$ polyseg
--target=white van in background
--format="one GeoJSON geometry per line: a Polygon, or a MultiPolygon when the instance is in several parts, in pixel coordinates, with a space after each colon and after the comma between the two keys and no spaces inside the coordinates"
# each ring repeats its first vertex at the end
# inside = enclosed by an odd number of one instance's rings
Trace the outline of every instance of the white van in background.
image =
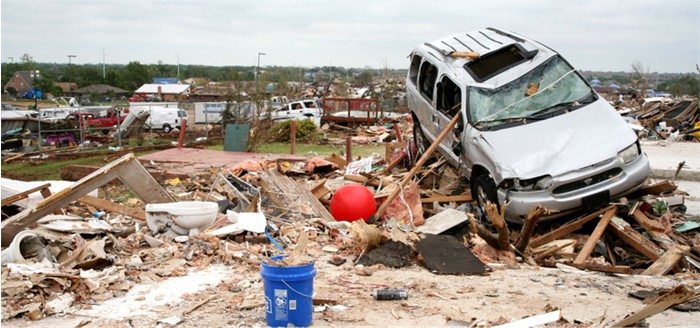
{"type": "Polygon", "coordinates": [[[162,130],[166,133],[168,133],[174,129],[180,129],[182,125],[182,121],[187,119],[187,112],[177,107],[177,103],[166,103],[130,103],[130,111],[137,113],[145,111],[149,112],[149,116],[145,123],[147,129],[152,130],[162,130]]]}

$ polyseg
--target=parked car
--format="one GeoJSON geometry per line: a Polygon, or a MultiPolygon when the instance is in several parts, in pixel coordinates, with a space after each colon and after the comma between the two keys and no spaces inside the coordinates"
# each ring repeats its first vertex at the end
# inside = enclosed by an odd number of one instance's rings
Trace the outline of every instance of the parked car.
{"type": "Polygon", "coordinates": [[[457,125],[438,147],[439,152],[470,181],[472,193],[482,208],[488,201],[500,205],[507,201],[506,219],[513,222],[522,222],[526,214],[537,204],[558,212],[554,217],[607,205],[611,200],[636,190],[643,185],[650,173],[649,162],[635,134],[604,98],[599,96],[582,76],[556,51],[524,36],[491,28],[459,34],[417,45],[411,53],[406,85],[408,102],[414,121],[414,136],[419,152],[424,152],[456,115],[460,114],[457,125]]]}

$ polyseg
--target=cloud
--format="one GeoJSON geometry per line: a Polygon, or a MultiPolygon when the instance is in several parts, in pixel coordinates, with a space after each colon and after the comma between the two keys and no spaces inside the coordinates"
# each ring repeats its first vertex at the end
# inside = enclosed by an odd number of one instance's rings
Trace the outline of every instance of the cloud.
{"type": "Polygon", "coordinates": [[[655,70],[671,72],[691,72],[700,57],[700,2],[687,0],[653,1],[489,1],[367,1],[215,1],[211,0],[195,1],[121,1],[37,0],[33,1],[3,0],[1,17],[2,29],[2,56],[19,58],[25,52],[42,62],[67,62],[67,54],[75,54],[77,63],[101,63],[103,47],[107,63],[126,63],[130,61],[176,63],[179,56],[181,63],[209,65],[255,65],[258,51],[268,54],[260,60],[262,65],[382,67],[385,61],[393,68],[407,67],[406,57],[416,44],[453,34],[491,26],[513,31],[541,41],[559,51],[574,65],[587,70],[628,70],[632,61],[640,61],[655,70]]]}

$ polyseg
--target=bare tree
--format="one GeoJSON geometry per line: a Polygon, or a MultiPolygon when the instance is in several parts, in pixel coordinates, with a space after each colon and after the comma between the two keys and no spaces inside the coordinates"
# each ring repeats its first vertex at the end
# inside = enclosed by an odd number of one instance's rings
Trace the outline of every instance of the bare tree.
{"type": "Polygon", "coordinates": [[[645,95],[647,90],[649,89],[650,77],[649,67],[645,65],[638,61],[631,64],[632,71],[631,76],[632,84],[636,91],[642,95],[642,99],[645,95]]]}

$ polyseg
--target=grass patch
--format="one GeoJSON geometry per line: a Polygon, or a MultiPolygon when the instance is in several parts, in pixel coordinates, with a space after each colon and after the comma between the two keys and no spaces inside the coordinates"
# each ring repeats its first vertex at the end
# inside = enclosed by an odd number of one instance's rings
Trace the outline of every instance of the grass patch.
{"type": "MultiPolygon", "coordinates": [[[[310,153],[314,153],[320,156],[329,156],[334,153],[343,157],[345,153],[345,147],[336,147],[329,145],[323,145],[303,143],[297,143],[296,148],[296,155],[306,155],[310,153]]],[[[385,153],[385,148],[384,144],[369,144],[365,145],[353,145],[351,150],[353,157],[365,157],[369,156],[373,153],[377,153],[383,156],[385,153]]],[[[289,143],[278,142],[261,145],[257,148],[259,153],[286,154],[290,154],[291,147],[289,143]]],[[[205,149],[223,151],[224,145],[222,144],[208,145],[205,149]]]]}
{"type": "MultiPolygon", "coordinates": [[[[30,160],[19,160],[16,162],[2,165],[2,177],[22,181],[34,181],[61,180],[60,176],[60,172],[63,167],[70,165],[80,165],[103,166],[111,162],[104,159],[115,154],[112,152],[97,152],[89,155],[82,155],[78,158],[68,159],[52,159],[30,160]]],[[[136,157],[154,152],[155,150],[134,153],[136,157]]]]}

